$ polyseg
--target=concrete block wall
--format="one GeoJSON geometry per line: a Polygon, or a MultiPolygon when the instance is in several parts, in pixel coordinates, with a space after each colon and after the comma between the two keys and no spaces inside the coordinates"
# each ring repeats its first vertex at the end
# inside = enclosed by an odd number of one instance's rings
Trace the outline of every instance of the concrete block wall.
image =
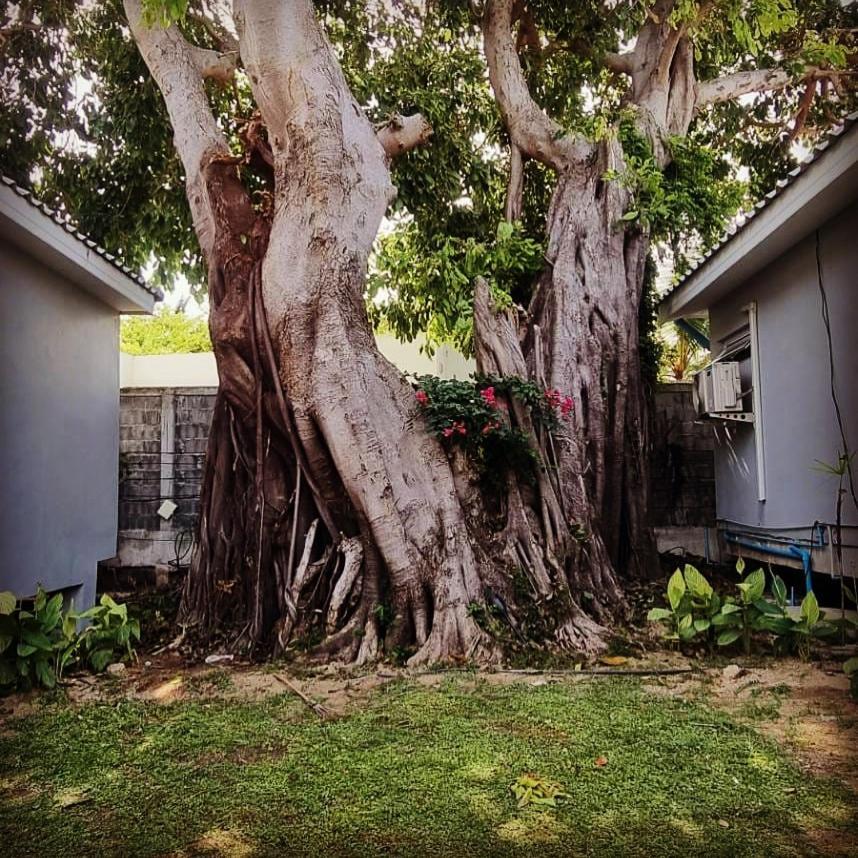
{"type": "Polygon", "coordinates": [[[199,513],[199,499],[202,475],[202,468],[215,399],[215,392],[180,391],[175,393],[174,404],[175,427],[174,434],[173,483],[176,502],[179,507],[174,516],[176,527],[186,528],[193,526],[199,513]]]}
{"type": "Polygon", "coordinates": [[[175,560],[177,538],[181,532],[194,527],[198,515],[202,468],[216,392],[214,388],[123,388],[120,397],[120,460],[118,562],[120,566],[153,566],[175,560]],[[162,519],[156,511],[167,498],[177,504],[177,509],[169,520],[162,519]]]}
{"type": "Polygon", "coordinates": [[[120,400],[119,523],[119,531],[158,529],[159,519],[156,512],[159,505],[161,452],[161,396],[159,392],[142,392],[129,395],[123,391],[120,400]]]}
{"type": "MultiPolygon", "coordinates": [[[[184,388],[165,387],[161,388],[123,388],[120,399],[120,461],[119,564],[125,566],[152,566],[175,559],[175,538],[181,531],[194,527],[198,515],[202,468],[216,390],[202,387],[184,388]],[[179,507],[169,521],[161,520],[156,511],[164,499],[172,499],[179,507]]],[[[715,526],[714,434],[711,425],[696,421],[690,384],[674,383],[660,385],[655,397],[653,443],[651,462],[651,523],[655,527],[660,550],[668,550],[680,546],[695,554],[709,554],[707,528],[715,526]]]]}
{"type": "Polygon", "coordinates": [[[655,398],[653,420],[653,444],[650,463],[650,522],[656,527],[713,527],[716,521],[714,456],[715,440],[712,424],[697,420],[692,398],[692,385],[688,383],[666,383],[659,386],[655,398]]]}

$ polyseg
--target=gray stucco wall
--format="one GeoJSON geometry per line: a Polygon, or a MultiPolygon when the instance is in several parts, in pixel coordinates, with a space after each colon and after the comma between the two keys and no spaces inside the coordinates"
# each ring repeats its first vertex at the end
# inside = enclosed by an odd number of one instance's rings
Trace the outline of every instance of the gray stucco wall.
{"type": "MultiPolygon", "coordinates": [[[[710,309],[710,332],[715,350],[718,342],[749,320],[744,308],[753,300],[757,301],[766,487],[766,501],[758,502],[754,431],[752,425],[724,424],[717,428],[716,455],[717,512],[719,518],[767,528],[809,527],[815,520],[834,522],[836,479],[815,470],[816,461],[833,462],[842,448],[829,387],[829,360],[817,278],[815,236],[811,235],[710,309]]],[[[823,278],[829,303],[837,388],[852,451],[858,449],[858,203],[819,228],[823,278]]],[[[844,524],[858,525],[858,512],[844,503],[844,524]]],[[[743,366],[743,386],[748,389],[751,383],[749,362],[743,366]]]]}
{"type": "Polygon", "coordinates": [[[0,589],[10,589],[20,596],[32,594],[38,581],[50,590],[77,586],[76,608],[86,607],[94,599],[97,562],[115,555],[117,526],[117,467],[119,434],[118,321],[117,313],[0,239],[0,505],[0,589]]]}

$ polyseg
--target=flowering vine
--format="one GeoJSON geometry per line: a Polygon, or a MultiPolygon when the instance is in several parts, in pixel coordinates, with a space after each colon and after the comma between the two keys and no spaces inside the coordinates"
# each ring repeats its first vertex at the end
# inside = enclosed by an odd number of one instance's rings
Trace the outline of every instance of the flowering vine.
{"type": "Polygon", "coordinates": [[[465,450],[485,476],[496,476],[509,468],[529,477],[540,460],[529,433],[522,430],[508,412],[508,405],[516,401],[526,408],[535,427],[554,431],[572,414],[573,398],[555,389],[544,389],[532,382],[514,376],[500,377],[477,376],[468,381],[441,379],[434,376],[421,376],[416,379],[415,399],[431,430],[447,446],[457,445],[465,450]]]}

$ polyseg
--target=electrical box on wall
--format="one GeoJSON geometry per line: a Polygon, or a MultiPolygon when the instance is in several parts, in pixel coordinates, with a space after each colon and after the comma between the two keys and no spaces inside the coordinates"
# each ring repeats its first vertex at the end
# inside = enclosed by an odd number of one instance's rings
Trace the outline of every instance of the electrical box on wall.
{"type": "Polygon", "coordinates": [[[740,365],[738,361],[723,361],[713,363],[694,376],[694,405],[699,416],[711,418],[752,422],[753,414],[743,411],[743,394],[740,373],[740,365]]]}

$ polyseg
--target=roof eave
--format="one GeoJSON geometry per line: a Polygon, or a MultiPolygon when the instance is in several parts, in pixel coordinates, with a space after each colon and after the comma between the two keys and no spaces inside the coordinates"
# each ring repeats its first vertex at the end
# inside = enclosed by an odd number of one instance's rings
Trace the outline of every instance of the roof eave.
{"type": "Polygon", "coordinates": [[[758,211],[729,237],[671,292],[658,305],[660,321],[671,321],[681,317],[698,316],[740,284],[754,275],[858,198],[858,124],[854,124],[839,137],[830,142],[823,153],[798,171],[791,182],[758,205],[758,211]]]}
{"type": "Polygon", "coordinates": [[[30,201],[6,184],[0,186],[0,234],[30,255],[120,313],[152,313],[158,296],[105,258],[104,251],[72,230],[45,214],[30,201]]]}

